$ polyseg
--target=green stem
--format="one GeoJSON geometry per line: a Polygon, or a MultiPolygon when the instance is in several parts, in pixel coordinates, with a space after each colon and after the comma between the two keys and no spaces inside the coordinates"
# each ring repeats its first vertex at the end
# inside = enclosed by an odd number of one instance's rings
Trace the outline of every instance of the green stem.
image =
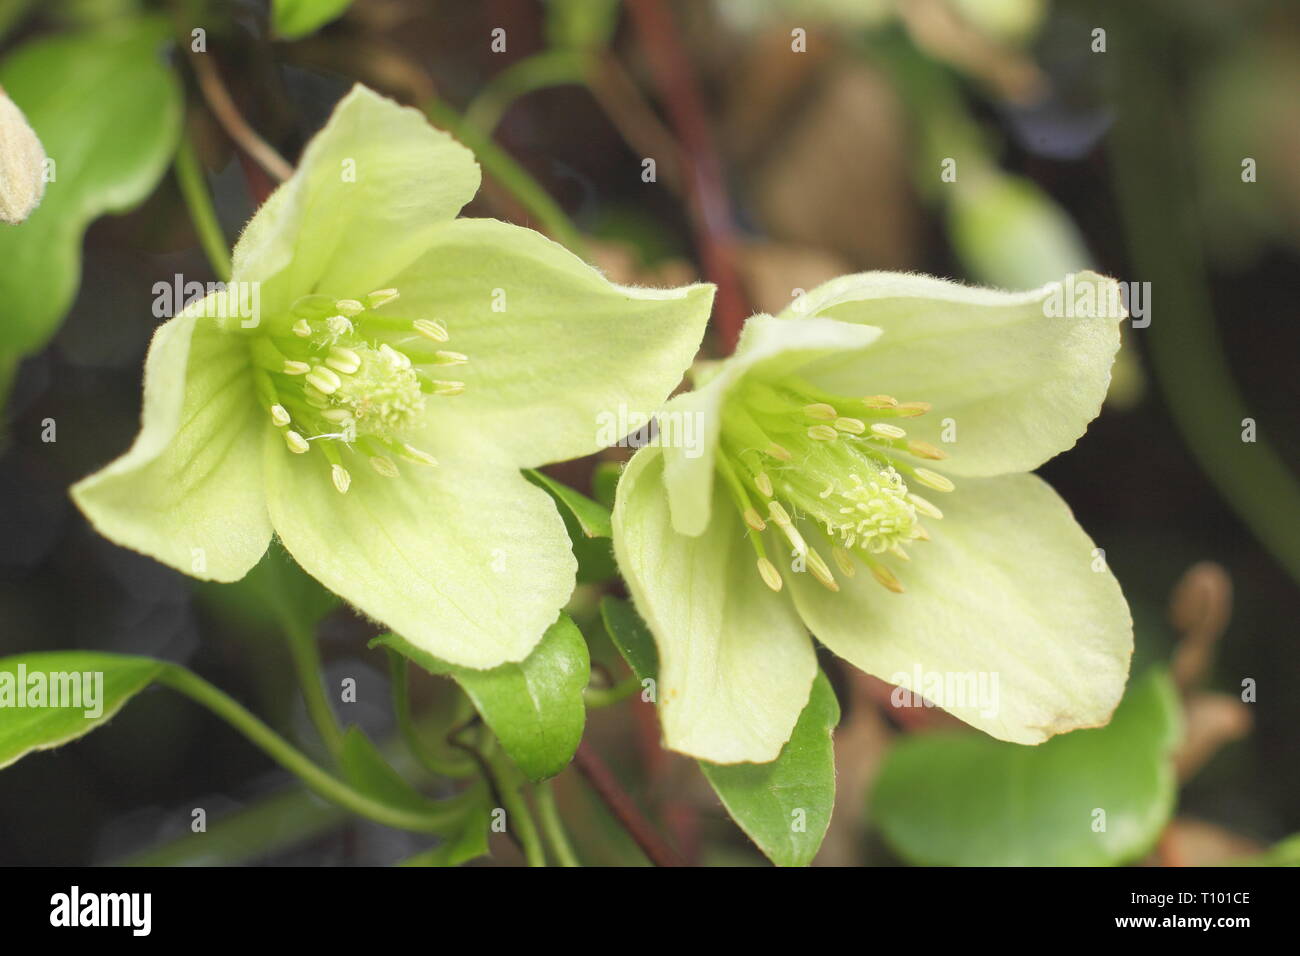
{"type": "Polygon", "coordinates": [[[547,781],[540,784],[534,790],[537,807],[542,827],[552,851],[562,867],[577,867],[581,866],[571,844],[560,814],[551,783],[547,781]]]}
{"type": "Polygon", "coordinates": [[[229,695],[197,675],[178,665],[168,664],[158,676],[157,681],[191,698],[228,723],[274,760],[301,779],[303,783],[320,796],[352,812],[387,826],[423,833],[446,834],[454,831],[468,808],[467,804],[431,807],[430,812],[416,812],[384,804],[357,790],[319,767],[229,695]]]}
{"type": "Polygon", "coordinates": [[[535,217],[552,237],[581,258],[587,259],[586,245],[582,236],[562,209],[524,168],[476,127],[464,121],[456,112],[440,101],[434,101],[425,105],[425,111],[433,123],[451,132],[475,153],[477,159],[491,177],[512,193],[531,215],[535,217]]]}
{"type": "Polygon", "coordinates": [[[427,771],[438,776],[461,778],[473,775],[477,768],[470,759],[459,759],[438,753],[433,748],[427,747],[415,727],[410,708],[410,699],[408,682],[409,662],[405,657],[389,649],[390,679],[395,715],[401,735],[411,753],[427,771]]]}
{"type": "Polygon", "coordinates": [[[507,824],[518,838],[530,867],[547,867],[546,857],[535,820],[521,791],[522,781],[517,770],[493,739],[489,738],[487,745],[482,748],[482,757],[491,775],[495,789],[502,801],[507,814],[507,824]]]}
{"type": "Polygon", "coordinates": [[[588,57],[571,50],[549,49],[528,57],[509,66],[493,77],[464,111],[464,122],[475,127],[485,135],[491,135],[505,112],[516,99],[531,92],[557,85],[584,84],[590,64],[588,57]]]}
{"type": "Polygon", "coordinates": [[[176,176],[193,225],[206,255],[218,279],[227,283],[231,277],[231,260],[226,241],[215,212],[202,169],[192,143],[187,138],[181,138],[174,160],[176,176]]]}
{"type": "Polygon", "coordinates": [[[332,758],[337,763],[343,747],[343,732],[326,693],[322,662],[313,629],[304,626],[289,614],[280,614],[282,627],[286,634],[291,654],[308,713],[332,758]]]}
{"type": "Polygon", "coordinates": [[[597,709],[616,704],[632,696],[641,689],[641,681],[634,674],[610,688],[599,688],[587,687],[584,693],[584,698],[586,705],[589,709],[597,709]]]}

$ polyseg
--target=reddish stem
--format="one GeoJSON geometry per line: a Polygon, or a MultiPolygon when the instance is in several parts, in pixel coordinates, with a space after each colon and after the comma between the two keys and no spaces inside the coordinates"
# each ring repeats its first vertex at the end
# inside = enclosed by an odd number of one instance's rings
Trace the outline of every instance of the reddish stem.
{"type": "Polygon", "coordinates": [[[676,134],[681,143],[690,213],[705,273],[717,287],[715,319],[722,354],[730,354],[735,348],[747,311],[736,265],[736,241],[721,167],[691,63],[679,41],[677,29],[665,0],[629,0],[628,6],[645,51],[660,94],[664,100],[676,134]]]}
{"type": "Polygon", "coordinates": [[[587,742],[583,741],[579,746],[574,758],[574,763],[614,815],[629,833],[651,862],[658,866],[684,866],[684,862],[677,852],[670,847],[622,787],[604,762],[587,742]]]}

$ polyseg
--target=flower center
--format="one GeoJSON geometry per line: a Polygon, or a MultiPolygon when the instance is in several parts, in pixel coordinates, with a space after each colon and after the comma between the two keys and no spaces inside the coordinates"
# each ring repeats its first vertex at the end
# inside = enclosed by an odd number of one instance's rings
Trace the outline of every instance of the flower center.
{"type": "Polygon", "coordinates": [[[790,379],[778,384],[747,382],[724,408],[721,446],[716,466],[742,515],[758,559],[758,571],[768,587],[780,591],[784,581],[767,554],[763,536],[771,524],[785,538],[794,555],[823,585],[835,592],[839,586],[828,563],[802,536],[797,524],[804,519],[820,526],[832,543],[832,557],[843,575],[854,576],[858,562],[865,564],[880,583],[894,593],[904,589],[883,557],[911,560],[903,545],[930,537],[920,518],[942,519],[942,511],[909,488],[909,483],[942,492],[952,491],[955,485],[943,475],[915,464],[913,459],[942,460],[947,454],[927,442],[909,439],[896,420],[922,415],[931,407],[925,402],[901,402],[884,394],[857,399],[827,394],[799,380],[790,379]]]}
{"type": "Polygon", "coordinates": [[[398,460],[429,466],[437,465],[435,458],[404,440],[422,420],[428,398],[461,394],[465,383],[433,378],[430,371],[467,363],[467,356],[438,347],[450,339],[445,325],[433,319],[402,319],[376,311],[400,297],[396,289],[383,289],[357,299],[336,299],[318,294],[298,298],[288,314],[268,322],[253,339],[252,348],[259,394],[275,427],[281,429],[289,452],[305,455],[317,448],[329,466],[334,486],[344,494],[352,482],[349,467],[362,455],[374,470],[385,477],[399,476],[398,460]]]}

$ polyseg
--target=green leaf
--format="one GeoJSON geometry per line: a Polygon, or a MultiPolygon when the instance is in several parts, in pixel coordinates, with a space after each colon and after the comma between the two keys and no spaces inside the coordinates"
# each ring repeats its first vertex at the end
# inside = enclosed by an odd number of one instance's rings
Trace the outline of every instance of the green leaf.
{"type": "Polygon", "coordinates": [[[347,728],[339,758],[340,768],[345,778],[356,788],[382,803],[419,813],[427,811],[432,804],[391,766],[361,729],[354,725],[347,728]]]}
{"type": "Polygon", "coordinates": [[[562,508],[576,520],[584,535],[588,537],[598,537],[609,538],[612,534],[610,510],[597,502],[537,470],[529,469],[523,472],[531,482],[549,493],[562,508]]]}
{"type": "Polygon", "coordinates": [[[483,805],[472,810],[467,817],[465,828],[457,835],[446,839],[436,847],[402,861],[399,865],[404,867],[413,866],[452,867],[489,854],[488,842],[491,813],[487,806],[483,805]]]}
{"type": "Polygon", "coordinates": [[[351,0],[273,0],[273,31],[279,39],[295,40],[309,34],[341,16],[351,4],[351,0]]]}
{"type": "Polygon", "coordinates": [[[653,679],[657,681],[659,663],[657,650],[652,633],[630,603],[617,598],[607,596],[601,599],[600,612],[607,634],[630,668],[639,680],[653,679]]]}
{"type": "Polygon", "coordinates": [[[160,673],[165,663],[147,658],[92,652],[70,651],[24,654],[0,659],[0,767],[5,768],[33,751],[55,748],[81,737],[110,720],[130,698],[145,688],[160,673]],[[71,707],[50,707],[55,697],[54,684],[58,687],[59,700],[73,700],[79,705],[71,707]],[[35,706],[34,692],[38,684],[45,686],[40,705],[35,706]],[[82,674],[77,681],[63,682],[61,676],[82,674]],[[79,697],[63,696],[74,687],[79,688],[79,697]]]}
{"type": "Polygon", "coordinates": [[[450,676],[462,687],[517,767],[535,783],[560,773],[570,761],[580,741],[585,721],[584,690],[589,681],[590,662],[586,643],[580,631],[564,613],[549,629],[533,652],[523,662],[506,664],[489,670],[475,670],[449,664],[423,651],[394,634],[379,636],[369,646],[381,645],[396,650],[432,674],[450,676]]]}
{"type": "Polygon", "coordinates": [[[916,735],[903,740],[890,751],[878,779],[872,803],[874,817],[889,844],[907,860],[926,865],[1116,865],[1142,856],[1155,842],[1173,810],[1176,780],[1170,757],[1179,737],[1180,719],[1176,694],[1164,670],[1153,670],[1133,682],[1108,726],[1061,735],[1037,746],[1021,746],[970,733],[916,735]],[[1093,829],[1102,825],[1098,810],[1104,811],[1105,831],[1093,829]]]}
{"type": "Polygon", "coordinates": [[[731,816],[771,861],[780,866],[804,866],[810,863],[820,847],[831,817],[835,796],[835,768],[832,733],[840,718],[839,704],[827,678],[819,671],[807,703],[790,738],[775,761],[770,763],[719,765],[700,761],[700,767],[731,816]]]}
{"type": "Polygon", "coordinates": [[[54,180],[48,183],[41,204],[24,224],[0,228],[0,300],[5,301],[5,319],[0,325],[0,363],[43,346],[71,305],[79,282],[82,235],[90,222],[104,213],[120,213],[135,206],[151,192],[170,162],[181,127],[180,95],[175,79],[158,56],[168,28],[159,20],[132,20],[113,30],[53,37],[26,44],[0,64],[0,84],[25,114],[53,163],[54,180]]]}

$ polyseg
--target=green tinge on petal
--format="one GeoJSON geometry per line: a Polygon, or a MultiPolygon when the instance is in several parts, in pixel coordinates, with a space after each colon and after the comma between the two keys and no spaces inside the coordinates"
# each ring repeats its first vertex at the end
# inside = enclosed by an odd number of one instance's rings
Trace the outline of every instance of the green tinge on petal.
{"type": "Polygon", "coordinates": [[[671,503],[673,525],[681,534],[701,535],[710,521],[715,454],[724,404],[732,388],[749,375],[775,381],[827,356],[853,354],[870,346],[880,336],[879,329],[821,318],[790,322],[767,315],[755,315],[746,322],[735,355],[709,367],[709,379],[694,390],[672,398],[664,412],[669,421],[696,422],[701,439],[696,447],[665,446],[665,483],[671,503]]]}
{"type": "Polygon", "coordinates": [[[256,403],[247,340],[218,330],[213,320],[200,316],[211,296],[158,327],[150,346],[145,368],[142,428],[131,448],[122,457],[72,487],[72,497],[100,534],[120,545],[141,552],[196,578],[221,581],[239,580],[258,562],[270,542],[271,528],[263,496],[259,450],[262,430],[271,430],[265,413],[256,403]]]}
{"type": "Polygon", "coordinates": [[[287,453],[281,435],[270,433],[264,446],[268,504],[274,529],[297,562],[318,581],[419,648],[449,663],[483,670],[527,657],[572,593],[576,568],[563,522],[548,494],[530,483],[507,462],[469,440],[451,441],[429,448],[440,462],[435,467],[399,461],[399,477],[383,477],[372,470],[361,456],[343,455],[351,478],[349,490],[341,495],[332,482],[330,465],[315,451],[300,456],[287,453]]]}
{"type": "Polygon", "coordinates": [[[1071,308],[1072,299],[1058,283],[1020,294],[975,288],[925,276],[878,272],[841,277],[811,291],[781,314],[789,319],[817,315],[876,326],[884,333],[870,352],[830,359],[806,371],[809,379],[824,389],[847,395],[890,394],[902,401],[929,401],[934,411],[905,423],[911,436],[937,445],[952,456],[943,464],[944,473],[977,477],[1030,470],[1073,446],[1102,406],[1120,339],[1119,321],[1125,316],[1115,280],[1085,272],[1066,278],[1076,292],[1090,288],[1092,307],[1085,302],[1070,315],[1053,314],[1071,308]]]}
{"type": "Polygon", "coordinates": [[[931,523],[931,541],[916,543],[910,563],[893,562],[905,593],[887,593],[863,567],[852,577],[839,576],[840,593],[830,593],[808,575],[788,575],[795,602],[814,635],[835,652],[868,673],[921,694],[960,719],[999,739],[1034,745],[1056,734],[1105,724],[1122,696],[1133,646],[1132,621],[1120,587],[1065,504],[1047,484],[1033,475],[1012,475],[989,479],[967,479],[943,500],[944,519],[931,523]]]}
{"type": "Polygon", "coordinates": [[[307,144],[296,171],[258,211],[235,246],[232,271],[236,280],[265,282],[261,301],[268,310],[283,307],[293,298],[311,292],[353,297],[384,287],[384,280],[418,257],[434,232],[448,221],[473,197],[480,183],[480,172],[471,152],[447,134],[430,126],[424,115],[357,85],[339,102],[325,127],[307,144]]]}
{"type": "Polygon", "coordinates": [[[653,414],[680,382],[698,348],[712,304],[713,286],[702,284],[674,289],[631,288],[614,284],[574,255],[535,231],[492,220],[462,218],[439,229],[421,258],[385,283],[401,291],[401,298],[383,309],[384,315],[436,319],[449,329],[452,348],[469,356],[469,364],[454,368],[454,379],[466,382],[466,392],[431,408],[432,413],[474,422],[484,434],[495,436],[519,465],[527,467],[584,456],[619,440],[629,431],[621,428],[632,416],[653,414]]]}
{"type": "Polygon", "coordinates": [[[662,450],[651,448],[637,452],[620,481],[613,519],[615,552],[637,607],[655,635],[660,660],[658,694],[665,743],[671,749],[719,764],[774,761],[780,753],[808,700],[818,665],[806,630],[786,595],[772,592],[762,582],[738,517],[732,518],[719,490],[719,515],[705,533],[691,538],[674,532],[662,483],[662,450]]]}

